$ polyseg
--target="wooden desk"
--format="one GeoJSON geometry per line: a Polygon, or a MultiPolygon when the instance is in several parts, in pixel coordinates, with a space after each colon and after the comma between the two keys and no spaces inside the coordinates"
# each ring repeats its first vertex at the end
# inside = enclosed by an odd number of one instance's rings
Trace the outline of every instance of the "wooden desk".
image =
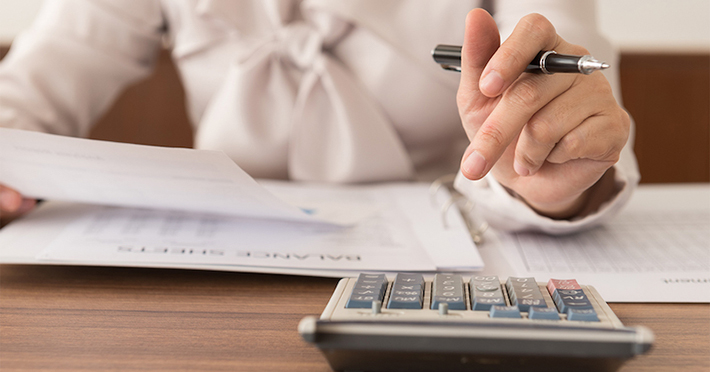
{"type": "MultiPolygon", "coordinates": [[[[302,341],[296,330],[298,323],[303,316],[320,314],[337,283],[336,279],[178,270],[52,266],[0,265],[0,367],[1,371],[22,370],[149,370],[284,371],[330,371],[319,351],[302,341]]],[[[710,304],[612,304],[612,308],[626,325],[642,324],[651,328],[657,336],[655,348],[647,355],[634,359],[624,366],[623,371],[710,371],[710,304]]]]}

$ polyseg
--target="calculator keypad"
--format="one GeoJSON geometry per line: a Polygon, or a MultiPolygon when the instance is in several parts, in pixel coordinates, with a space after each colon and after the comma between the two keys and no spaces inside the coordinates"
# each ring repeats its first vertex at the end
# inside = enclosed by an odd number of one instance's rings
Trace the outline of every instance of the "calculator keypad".
{"type": "Polygon", "coordinates": [[[532,278],[501,278],[494,276],[469,276],[458,274],[421,274],[402,273],[395,275],[363,274],[357,278],[345,278],[339,281],[321,317],[310,316],[303,319],[298,328],[303,339],[319,347],[334,370],[373,371],[407,370],[458,371],[468,370],[505,371],[613,371],[625,360],[648,351],[653,343],[653,333],[645,327],[625,327],[595,289],[590,286],[581,286],[573,280],[554,280],[549,283],[538,283],[532,278]]]}
{"type": "MultiPolygon", "coordinates": [[[[374,314],[379,314],[382,306],[384,316],[404,313],[386,313],[384,309],[402,311],[424,311],[435,310],[441,316],[451,316],[448,310],[469,312],[486,314],[490,318],[528,319],[538,321],[601,322],[592,302],[583,288],[574,280],[569,279],[563,280],[551,279],[546,287],[539,284],[531,277],[509,277],[503,285],[497,276],[474,276],[465,281],[461,274],[436,274],[431,282],[427,282],[421,274],[398,273],[390,286],[387,277],[383,274],[361,274],[353,285],[344,308],[349,309],[378,309],[374,314]]],[[[453,313],[453,316],[459,316],[463,313],[453,313]]],[[[362,312],[362,314],[372,314],[374,312],[362,312]]]]}

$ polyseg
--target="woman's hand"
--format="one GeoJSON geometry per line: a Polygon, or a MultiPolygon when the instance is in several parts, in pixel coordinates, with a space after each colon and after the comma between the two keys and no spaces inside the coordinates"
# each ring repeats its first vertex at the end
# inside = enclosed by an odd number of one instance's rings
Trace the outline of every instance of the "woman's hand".
{"type": "Polygon", "coordinates": [[[461,167],[462,173],[469,179],[480,179],[490,171],[500,183],[516,193],[540,213],[555,218],[567,218],[575,215],[585,206],[590,189],[618,159],[629,135],[630,120],[627,114],[616,102],[609,84],[601,73],[595,72],[589,75],[575,74],[559,74],[551,75],[523,73],[529,63],[540,50],[553,50],[559,53],[578,55],[590,54],[584,48],[568,43],[559,36],[551,23],[540,14],[532,14],[521,19],[510,37],[501,45],[497,27],[491,16],[482,9],[475,9],[467,16],[465,39],[462,51],[462,71],[457,102],[464,128],[471,142],[463,157],[461,167]]]}
{"type": "Polygon", "coordinates": [[[22,195],[13,189],[12,189],[0,184],[0,226],[5,224],[18,217],[28,212],[34,208],[36,204],[36,200],[22,197],[22,195]]]}

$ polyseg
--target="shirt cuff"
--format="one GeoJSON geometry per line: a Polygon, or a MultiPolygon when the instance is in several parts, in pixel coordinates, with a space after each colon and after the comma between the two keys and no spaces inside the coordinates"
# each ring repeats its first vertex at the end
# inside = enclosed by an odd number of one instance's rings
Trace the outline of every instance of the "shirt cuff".
{"type": "Polygon", "coordinates": [[[615,166],[614,184],[617,191],[609,200],[602,203],[598,210],[580,218],[574,218],[567,220],[558,220],[540,215],[524,202],[510,193],[490,174],[478,181],[472,181],[466,178],[459,172],[454,182],[454,188],[459,192],[475,203],[475,213],[477,218],[484,219],[492,227],[500,231],[516,232],[521,231],[536,231],[558,235],[572,233],[589,229],[610,220],[626,205],[638,183],[638,178],[624,172],[623,167],[615,166]]]}

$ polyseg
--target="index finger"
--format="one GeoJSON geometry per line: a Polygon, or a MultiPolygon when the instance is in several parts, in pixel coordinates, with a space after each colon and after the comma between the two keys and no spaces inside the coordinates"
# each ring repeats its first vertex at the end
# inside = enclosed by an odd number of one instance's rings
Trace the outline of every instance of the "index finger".
{"type": "Polygon", "coordinates": [[[457,98],[459,108],[461,112],[478,110],[488,98],[479,92],[479,82],[483,71],[492,56],[500,45],[500,35],[496,24],[492,16],[483,9],[472,9],[467,16],[464,40],[461,52],[461,75],[457,98]]]}
{"type": "Polygon", "coordinates": [[[508,39],[506,39],[487,64],[481,75],[479,87],[480,92],[489,97],[496,97],[506,90],[525,70],[529,64],[541,50],[553,50],[559,46],[562,41],[551,22],[539,14],[529,14],[521,19],[508,39]]]}

